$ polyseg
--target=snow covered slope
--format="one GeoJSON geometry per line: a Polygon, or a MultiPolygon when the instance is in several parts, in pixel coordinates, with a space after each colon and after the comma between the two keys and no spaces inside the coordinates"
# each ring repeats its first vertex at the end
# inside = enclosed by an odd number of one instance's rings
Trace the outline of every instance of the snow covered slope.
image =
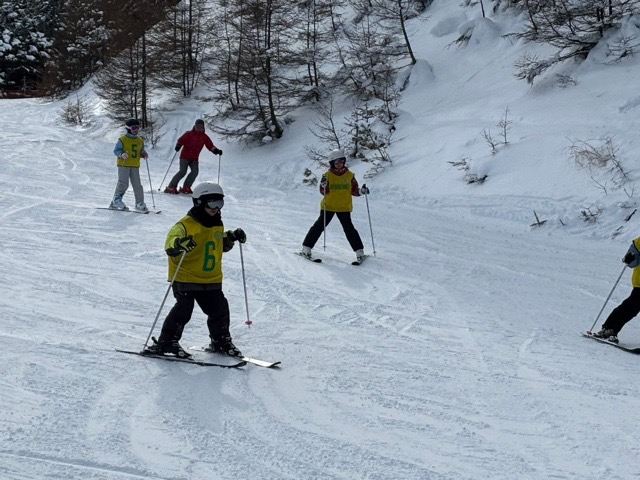
{"type": "MultiPolygon", "coordinates": [[[[252,151],[215,139],[224,151],[221,182],[228,197],[222,214],[226,226],[247,231],[244,253],[252,328],[246,328],[239,252],[236,248],[225,256],[225,292],[231,304],[233,340],[247,355],[283,361],[280,371],[250,367],[228,370],[169,363],[117,354],[114,347],[141,348],[166,290],[165,232],[190,208],[190,198],[157,194],[146,198],[164,212],[159,215],[135,215],[94,209],[109,204],[116,181],[112,149],[119,132],[98,111],[92,127],[82,130],[60,125],[58,103],[30,100],[0,100],[2,266],[0,306],[0,479],[276,479],[631,479],[640,476],[637,460],[640,432],[634,421],[640,404],[640,358],[580,337],[579,332],[589,328],[622,267],[620,259],[637,230],[636,216],[624,223],[621,191],[605,196],[566,158],[567,139],[616,134],[633,173],[637,138],[637,60],[607,68],[586,62],[575,74],[578,84],[570,89],[530,87],[511,78],[512,61],[528,47],[498,38],[516,19],[479,20],[478,39],[466,49],[445,48],[475,12],[448,1],[435,1],[428,20],[411,23],[419,58],[403,100],[393,166],[368,183],[376,255],[358,268],[349,264],[353,257],[337,221],[327,229],[327,250],[315,249],[325,262],[316,266],[293,255],[320,209],[317,190],[300,185],[309,113],[303,112],[282,141],[252,151]],[[512,143],[491,157],[479,133],[495,124],[508,104],[513,117],[512,143]],[[486,184],[468,186],[448,163],[464,156],[487,170],[486,184]],[[606,209],[599,224],[589,225],[579,220],[579,209],[597,204],[606,209]],[[550,221],[542,229],[530,229],[533,208],[550,221]]],[[[151,153],[150,170],[154,189],[167,169],[176,135],[189,128],[204,106],[187,104],[168,112],[167,136],[151,153]]],[[[205,318],[197,309],[184,335],[184,346],[206,342],[205,318]]],[[[364,199],[358,198],[353,217],[370,254],[371,240],[364,199]]],[[[217,160],[203,153],[200,179],[216,179],[217,160]]],[[[640,344],[638,322],[624,329],[620,341],[640,344]]],[[[629,290],[627,272],[610,305],[623,299],[629,290]]]]}

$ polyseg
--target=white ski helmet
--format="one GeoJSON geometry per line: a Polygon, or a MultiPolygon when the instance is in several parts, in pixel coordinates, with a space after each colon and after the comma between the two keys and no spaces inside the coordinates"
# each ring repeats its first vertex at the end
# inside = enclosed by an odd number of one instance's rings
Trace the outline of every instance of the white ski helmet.
{"type": "Polygon", "coordinates": [[[332,166],[335,161],[340,159],[344,159],[346,162],[346,156],[343,150],[341,149],[337,149],[332,151],[328,154],[327,159],[332,166]]]}
{"type": "Polygon", "coordinates": [[[212,182],[203,182],[193,187],[192,199],[195,206],[200,206],[209,201],[220,201],[218,208],[222,208],[224,196],[223,188],[219,184],[212,182]]]}

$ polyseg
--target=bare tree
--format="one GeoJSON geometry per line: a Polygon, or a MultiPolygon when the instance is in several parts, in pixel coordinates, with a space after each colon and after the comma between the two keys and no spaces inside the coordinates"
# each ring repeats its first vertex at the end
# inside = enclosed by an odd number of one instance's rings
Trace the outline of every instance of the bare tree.
{"type": "Polygon", "coordinates": [[[549,44],[557,48],[557,52],[553,56],[541,60],[532,56],[525,56],[516,63],[516,77],[532,83],[537,76],[556,63],[572,58],[584,58],[600,41],[607,31],[619,27],[624,17],[640,13],[640,0],[526,0],[524,4],[528,13],[529,23],[525,31],[519,34],[520,37],[534,42],[549,44]]]}
{"type": "Polygon", "coordinates": [[[192,0],[179,3],[176,7],[170,9],[165,20],[159,23],[152,31],[150,35],[151,62],[154,80],[160,86],[179,92],[185,97],[189,97],[200,79],[205,45],[209,44],[210,30],[208,15],[208,3],[204,0],[192,0]]]}
{"type": "Polygon", "coordinates": [[[109,112],[112,117],[119,120],[123,120],[127,118],[137,118],[141,120],[143,127],[147,127],[148,115],[149,86],[146,76],[146,53],[145,36],[143,35],[134,45],[115,57],[100,71],[95,75],[96,92],[101,98],[105,99],[109,107],[109,112]]]}
{"type": "Polygon", "coordinates": [[[511,129],[512,121],[508,119],[509,109],[510,108],[506,107],[504,113],[503,117],[496,125],[500,130],[504,145],[508,144],[508,134],[511,129]]]}
{"type": "Polygon", "coordinates": [[[629,182],[630,177],[620,158],[618,157],[619,149],[615,144],[614,139],[608,135],[596,141],[574,141],[569,148],[570,157],[577,166],[587,171],[592,181],[606,194],[608,193],[608,186],[611,182],[615,188],[622,188],[629,182]]]}
{"type": "Polygon", "coordinates": [[[382,21],[387,23],[391,29],[398,29],[401,33],[411,64],[415,64],[417,61],[413,51],[406,27],[406,22],[411,6],[414,2],[411,0],[372,0],[372,4],[375,9],[376,14],[382,21]]]}
{"type": "Polygon", "coordinates": [[[292,6],[284,0],[229,0],[223,3],[225,10],[218,12],[217,20],[227,22],[222,34],[216,37],[217,44],[225,46],[224,53],[218,53],[223,62],[219,62],[217,70],[209,78],[218,80],[217,98],[223,99],[228,108],[223,106],[218,114],[232,120],[233,128],[213,127],[218,133],[266,140],[280,138],[284,131],[283,117],[303,101],[310,88],[314,90],[320,83],[319,59],[318,48],[310,52],[305,46],[313,44],[314,38],[311,32],[314,23],[313,16],[318,16],[321,3],[317,4],[315,13],[309,11],[310,5],[292,6]],[[312,75],[299,75],[303,68],[312,75]]]}

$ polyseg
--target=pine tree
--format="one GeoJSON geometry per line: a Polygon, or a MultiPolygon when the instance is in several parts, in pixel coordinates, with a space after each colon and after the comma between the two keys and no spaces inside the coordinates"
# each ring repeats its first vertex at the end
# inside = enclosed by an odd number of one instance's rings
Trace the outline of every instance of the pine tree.
{"type": "Polygon", "coordinates": [[[51,55],[52,51],[54,28],[57,22],[58,9],[57,2],[44,0],[37,2],[29,0],[0,0],[0,89],[6,91],[20,91],[23,95],[34,91],[41,77],[43,65],[51,55]]]}
{"type": "Polygon", "coordinates": [[[106,55],[110,35],[101,6],[94,0],[65,0],[62,5],[54,43],[54,53],[50,61],[46,63],[46,67],[41,87],[48,93],[61,93],[80,87],[87,79],[101,64],[106,55]]]}

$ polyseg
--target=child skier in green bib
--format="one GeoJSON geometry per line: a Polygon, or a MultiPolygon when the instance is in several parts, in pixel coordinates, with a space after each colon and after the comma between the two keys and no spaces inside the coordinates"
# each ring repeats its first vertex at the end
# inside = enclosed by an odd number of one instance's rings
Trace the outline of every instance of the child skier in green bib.
{"type": "Polygon", "coordinates": [[[115,146],[114,151],[116,158],[118,170],[118,180],[113,199],[109,208],[120,210],[128,210],[122,199],[129,186],[129,181],[131,181],[135,198],[135,210],[143,212],[149,211],[144,201],[144,192],[140,178],[140,157],[147,159],[148,155],[144,148],[144,139],[139,136],[140,124],[139,120],[135,119],[131,119],[126,121],[126,134],[121,136],[115,146]]]}

